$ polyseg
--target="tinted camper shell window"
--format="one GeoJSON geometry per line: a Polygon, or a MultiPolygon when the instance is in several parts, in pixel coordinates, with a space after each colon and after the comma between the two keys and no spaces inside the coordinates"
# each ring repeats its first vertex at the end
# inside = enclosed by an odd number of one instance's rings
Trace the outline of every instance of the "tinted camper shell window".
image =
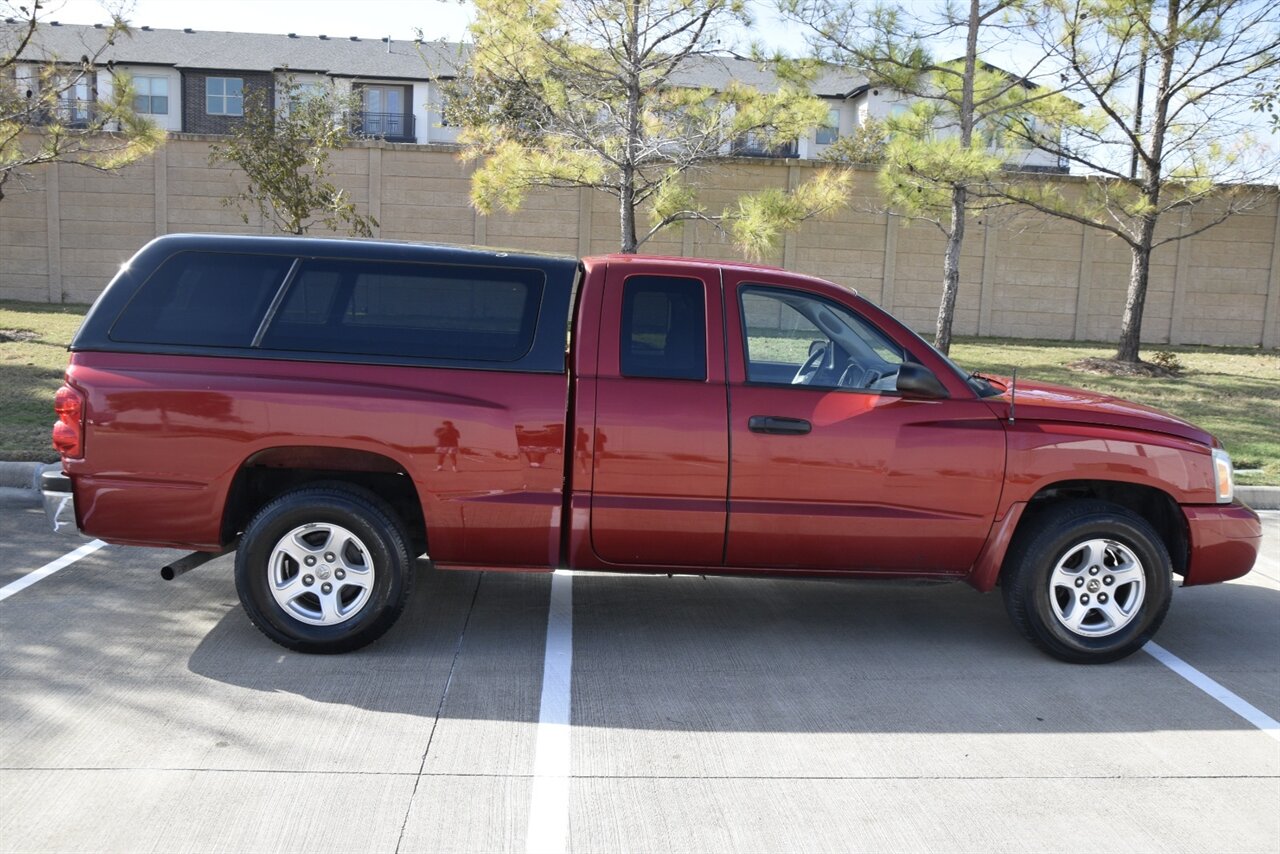
{"type": "Polygon", "coordinates": [[[581,267],[575,258],[393,242],[221,235],[169,235],[150,242],[122,268],[88,314],[70,349],[76,350],[444,367],[564,374],[570,310],[581,267]]]}

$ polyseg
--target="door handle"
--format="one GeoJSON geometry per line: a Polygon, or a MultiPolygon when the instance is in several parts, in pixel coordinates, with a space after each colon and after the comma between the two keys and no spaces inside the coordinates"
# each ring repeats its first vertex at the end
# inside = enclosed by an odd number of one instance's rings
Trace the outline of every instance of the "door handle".
{"type": "Polygon", "coordinates": [[[753,432],[767,434],[781,434],[802,435],[810,433],[812,428],[810,422],[804,419],[773,416],[751,416],[748,421],[749,429],[753,432]]]}

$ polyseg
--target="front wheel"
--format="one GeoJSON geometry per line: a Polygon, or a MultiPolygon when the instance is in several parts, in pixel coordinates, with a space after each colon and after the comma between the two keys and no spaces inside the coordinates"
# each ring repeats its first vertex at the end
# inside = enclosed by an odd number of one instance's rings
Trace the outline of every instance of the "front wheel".
{"type": "Polygon", "coordinates": [[[339,653],[365,646],[384,634],[397,619],[409,597],[413,578],[407,535],[389,507],[370,492],[343,484],[323,484],[289,491],[264,507],[248,525],[237,553],[235,572],[237,590],[248,617],[267,637],[288,648],[306,653],[339,653]]]}
{"type": "Polygon", "coordinates": [[[1026,529],[1018,533],[1007,558],[1001,581],[1006,607],[1015,626],[1032,643],[1061,660],[1077,663],[1102,663],[1117,660],[1137,651],[1156,633],[1171,603],[1171,561],[1164,542],[1145,519],[1118,505],[1100,501],[1076,501],[1048,508],[1029,521],[1026,529]]]}

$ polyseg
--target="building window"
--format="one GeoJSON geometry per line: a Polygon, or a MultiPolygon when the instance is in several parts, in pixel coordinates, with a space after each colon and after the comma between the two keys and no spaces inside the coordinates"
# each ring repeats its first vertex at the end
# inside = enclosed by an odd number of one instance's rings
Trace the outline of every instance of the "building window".
{"type": "Polygon", "coordinates": [[[53,85],[59,86],[59,119],[71,127],[82,128],[88,126],[93,116],[93,93],[87,76],[81,75],[73,79],[69,78],[58,78],[53,85]]]}
{"type": "Polygon", "coordinates": [[[206,82],[206,113],[210,115],[243,116],[243,78],[223,77],[207,77],[206,82]]]}
{"type": "Polygon", "coordinates": [[[840,113],[838,109],[829,109],[825,124],[817,129],[815,141],[817,145],[829,145],[835,143],[839,136],[839,125],[840,113]]]}
{"type": "Polygon", "coordinates": [[[368,85],[360,88],[363,108],[359,132],[364,136],[411,141],[416,139],[415,125],[413,113],[407,106],[409,87],[393,85],[368,85]]]}
{"type": "Polygon", "coordinates": [[[1041,137],[1041,130],[1035,116],[1024,115],[1016,117],[1010,122],[1013,132],[1009,147],[1019,150],[1029,150],[1035,147],[1033,141],[1041,137]]]}
{"type": "Polygon", "coordinates": [[[316,82],[294,82],[291,87],[286,87],[286,91],[277,90],[277,106],[287,113],[291,114],[307,104],[328,99],[331,91],[327,84],[316,82]]]}
{"type": "Polygon", "coordinates": [[[134,96],[134,111],[139,114],[160,115],[167,115],[169,111],[168,104],[168,79],[164,77],[155,77],[135,76],[133,80],[134,96]]]}
{"type": "Polygon", "coordinates": [[[898,103],[890,106],[885,120],[887,137],[891,139],[896,133],[903,130],[906,124],[909,136],[912,128],[910,121],[912,113],[912,109],[910,105],[902,103],[898,103]]]}

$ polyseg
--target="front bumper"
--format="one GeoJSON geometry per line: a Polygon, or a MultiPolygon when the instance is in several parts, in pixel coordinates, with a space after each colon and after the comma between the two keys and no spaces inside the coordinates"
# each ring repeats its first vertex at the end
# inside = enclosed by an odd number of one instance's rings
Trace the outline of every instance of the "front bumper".
{"type": "Polygon", "coordinates": [[[1262,534],[1260,519],[1252,509],[1241,503],[1217,505],[1182,505],[1188,523],[1189,543],[1188,565],[1183,586],[1188,586],[1220,582],[1243,576],[1253,568],[1260,547],[1262,534]]]}
{"type": "Polygon", "coordinates": [[[69,477],[59,469],[52,469],[42,472],[40,479],[43,502],[46,515],[55,533],[71,536],[82,536],[77,525],[72,483],[69,477]]]}

